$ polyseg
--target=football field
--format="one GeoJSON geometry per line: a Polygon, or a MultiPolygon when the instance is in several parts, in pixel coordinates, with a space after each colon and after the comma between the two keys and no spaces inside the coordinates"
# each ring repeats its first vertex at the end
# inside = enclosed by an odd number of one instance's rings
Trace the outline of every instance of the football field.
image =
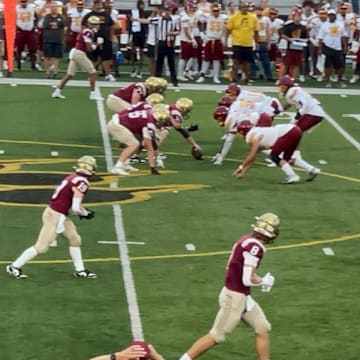
{"type": "MultiPolygon", "coordinates": [[[[167,104],[185,95],[194,101],[194,109],[186,122],[199,124],[200,131],[191,133],[204,150],[205,160],[197,161],[191,157],[190,147],[178,133],[172,132],[160,149],[167,155],[161,176],[150,176],[147,164],[133,164],[141,170],[128,177],[118,177],[107,172],[122,150],[107,136],[106,123],[111,115],[102,101],[89,101],[86,82],[76,82],[63,90],[66,100],[51,99],[52,81],[5,79],[0,83],[0,219],[1,223],[0,242],[0,313],[0,360],[84,360],[123,348],[134,338],[144,338],[169,360],[178,359],[194,340],[209,331],[217,310],[217,295],[222,286],[227,258],[234,242],[243,234],[249,232],[255,216],[267,212],[275,212],[281,219],[280,235],[269,249],[258,272],[261,276],[269,271],[275,275],[276,282],[270,294],[254,289],[253,297],[260,303],[272,325],[271,340],[271,358],[279,360],[358,360],[360,328],[358,317],[360,311],[359,296],[360,224],[359,220],[360,166],[360,130],[359,90],[310,89],[328,115],[326,120],[301,139],[302,158],[322,169],[322,174],[313,182],[305,182],[306,173],[296,169],[302,180],[299,184],[283,185],[280,169],[267,167],[264,156],[260,155],[243,180],[236,180],[231,174],[247,154],[248,148],[242,139],[237,139],[222,166],[213,166],[210,160],[220,147],[223,130],[211,117],[224,86],[182,86],[179,93],[170,88],[164,96],[167,104]],[[35,242],[41,225],[41,214],[55,188],[82,155],[95,156],[98,162],[98,172],[85,199],[86,206],[97,213],[92,221],[74,219],[83,242],[82,249],[86,267],[98,274],[98,279],[78,279],[74,277],[66,241],[59,237],[58,245],[23,268],[29,279],[17,280],[5,273],[5,266],[35,242]],[[325,255],[324,248],[330,248],[334,255],[325,255]]],[[[203,356],[205,360],[255,359],[252,331],[242,324],[224,342],[203,356]]],[[[104,83],[98,83],[103,97],[115,90],[104,83]]],[[[293,114],[287,113],[276,118],[276,123],[289,122],[293,114]]],[[[275,95],[275,87],[256,89],[275,95]]]]}

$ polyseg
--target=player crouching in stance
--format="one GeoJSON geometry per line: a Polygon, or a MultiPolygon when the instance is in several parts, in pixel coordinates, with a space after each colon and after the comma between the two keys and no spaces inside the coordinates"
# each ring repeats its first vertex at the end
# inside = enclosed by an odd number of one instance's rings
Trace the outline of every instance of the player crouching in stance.
{"type": "Polygon", "coordinates": [[[151,174],[156,175],[160,174],[155,166],[158,149],[159,129],[169,120],[170,116],[169,110],[162,104],[158,104],[149,109],[139,110],[130,108],[119,113],[113,115],[111,120],[108,123],[108,130],[112,137],[120,143],[126,145],[125,149],[121,153],[117,162],[111,170],[112,174],[123,175],[129,175],[129,171],[135,170],[129,163],[131,156],[137,152],[142,142],[146,150],[151,174]]]}
{"type": "Polygon", "coordinates": [[[96,70],[93,64],[86,54],[94,50],[103,43],[104,39],[100,37],[97,38],[97,43],[94,42],[95,34],[98,30],[101,22],[100,18],[96,16],[90,16],[87,21],[87,25],[77,36],[75,47],[70,51],[69,56],[70,61],[68,66],[66,75],[65,75],[57,86],[52,94],[52,98],[56,98],[65,99],[65,96],[61,92],[69,80],[75,76],[76,72],[79,67],[88,72],[89,76],[90,90],[90,100],[103,100],[101,96],[95,91],[96,75],[96,70]]]}
{"type": "Polygon", "coordinates": [[[149,95],[154,93],[163,94],[167,87],[167,80],[157,77],[149,77],[143,82],[135,82],[117,90],[111,94],[108,95],[106,102],[108,108],[115,113],[117,113],[145,100],[149,95]]]}
{"type": "MultiPolygon", "coordinates": [[[[300,177],[295,173],[290,164],[297,166],[306,170],[314,169],[314,167],[302,159],[300,151],[294,151],[298,148],[302,135],[302,131],[298,126],[291,124],[281,124],[270,127],[260,127],[254,126],[250,121],[246,120],[239,123],[238,128],[238,132],[242,134],[245,138],[246,143],[250,145],[250,150],[244,162],[234,171],[233,175],[240,179],[244,176],[256,158],[257,154],[260,150],[270,150],[269,157],[287,176],[282,183],[289,184],[300,182],[300,177]]],[[[310,170],[306,181],[311,181],[315,178],[310,170]]]]}
{"type": "Polygon", "coordinates": [[[256,274],[256,270],[259,266],[266,251],[265,245],[273,242],[279,233],[280,222],[278,216],[271,213],[267,213],[255,218],[256,222],[253,226],[253,232],[243,236],[235,243],[228,261],[225,277],[225,283],[219,295],[219,304],[220,308],[209,333],[199,339],[189,348],[187,352],[180,357],[180,360],[194,360],[204,353],[216,345],[224,341],[226,335],[232,332],[238,325],[241,320],[250,326],[255,331],[255,347],[257,354],[258,360],[269,360],[270,356],[269,331],[271,330],[271,326],[259,304],[251,297],[251,293],[252,287],[258,287],[265,292],[269,292],[275,281],[274,277],[268,272],[263,278],[256,274]]]}
{"type": "Polygon", "coordinates": [[[82,219],[92,219],[96,213],[87,209],[82,206],[82,201],[89,188],[89,178],[96,173],[96,160],[90,156],[84,156],[78,159],[77,164],[74,168],[75,172],[67,176],[56,189],[52,196],[49,204],[44,211],[42,215],[43,224],[37,240],[35,244],[27,249],[12,263],[6,266],[6,272],[18,279],[26,278],[27,276],[22,273],[22,267],[38,255],[47,252],[50,244],[55,240],[59,233],[69,241],[69,252],[75,268],[75,276],[81,278],[96,278],[96,274],[86,269],[85,270],[81,252],[81,238],[73,222],[69,217],[70,210],[82,219]]]}
{"type": "Polygon", "coordinates": [[[198,124],[193,124],[188,127],[183,126],[184,119],[188,117],[191,112],[193,108],[193,101],[188,98],[184,97],[178,99],[175,103],[168,105],[168,109],[170,113],[170,118],[168,123],[161,129],[160,136],[160,144],[164,141],[169,134],[172,127],[180,134],[191,147],[196,149],[200,152],[203,152],[200,146],[191,135],[190,133],[198,130],[198,124]]]}

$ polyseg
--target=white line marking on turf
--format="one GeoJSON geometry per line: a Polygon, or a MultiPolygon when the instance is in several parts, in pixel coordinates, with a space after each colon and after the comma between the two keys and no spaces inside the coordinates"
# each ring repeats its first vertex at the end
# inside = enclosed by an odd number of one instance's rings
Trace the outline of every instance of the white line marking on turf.
{"type": "MultiPolygon", "coordinates": [[[[128,247],[126,241],[126,237],[124,227],[121,207],[118,205],[113,205],[114,220],[121,265],[126,296],[127,300],[130,319],[130,324],[133,338],[143,340],[144,338],[143,330],[138,303],[136,291],[128,251],[128,247]]],[[[108,134],[103,100],[97,100],[96,103],[101,132],[103,140],[106,164],[108,170],[112,168],[113,164],[113,159],[110,141],[108,134]]],[[[117,188],[118,184],[116,182],[110,184],[110,188],[117,188]]],[[[100,94],[100,88],[97,88],[98,93],[100,94]]]]}
{"type": "Polygon", "coordinates": [[[328,114],[326,112],[325,115],[328,121],[344,138],[350,143],[359,151],[360,151],[360,143],[356,140],[346,131],[328,114]]]}
{"type": "Polygon", "coordinates": [[[323,253],[328,256],[334,256],[335,254],[332,248],[330,247],[326,247],[322,248],[323,253]]]}
{"type": "MultiPolygon", "coordinates": [[[[97,241],[97,243],[102,244],[108,245],[113,244],[118,244],[118,241],[97,241]]],[[[144,245],[147,243],[143,242],[126,242],[126,244],[131,245],[144,245]]]]}

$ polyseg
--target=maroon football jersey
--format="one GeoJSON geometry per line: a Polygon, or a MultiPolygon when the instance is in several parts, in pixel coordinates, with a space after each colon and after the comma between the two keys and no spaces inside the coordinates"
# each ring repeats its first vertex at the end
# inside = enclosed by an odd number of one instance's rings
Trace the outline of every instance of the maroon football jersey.
{"type": "Polygon", "coordinates": [[[87,178],[80,174],[74,173],[66,177],[57,188],[53,194],[50,202],[49,207],[54,210],[67,216],[72,206],[73,193],[72,188],[74,187],[84,194],[86,194],[88,190],[89,186],[89,182],[87,178]]]}
{"type": "Polygon", "coordinates": [[[140,101],[144,101],[148,95],[148,93],[144,83],[131,83],[131,84],[114,92],[113,95],[118,97],[129,103],[133,102],[132,101],[132,95],[134,91],[137,91],[140,95],[140,101]]]}
{"type": "Polygon", "coordinates": [[[244,285],[242,281],[244,263],[245,261],[244,255],[246,252],[259,259],[257,266],[258,267],[262,259],[265,252],[265,248],[262,243],[258,240],[254,238],[252,234],[248,234],[241,237],[234,245],[230,256],[228,261],[227,266],[225,277],[225,286],[230,290],[242,293],[246,295],[250,294],[251,290],[250,287],[244,285]]]}
{"type": "Polygon", "coordinates": [[[177,109],[176,104],[170,104],[169,107],[169,111],[173,119],[180,124],[182,123],[183,119],[183,117],[180,111],[177,109]]]}
{"type": "Polygon", "coordinates": [[[94,40],[94,34],[90,29],[86,28],[84,28],[77,36],[75,46],[75,48],[84,52],[88,52],[87,51],[86,43],[92,43],[94,40]]]}
{"type": "Polygon", "coordinates": [[[148,127],[150,131],[153,130],[155,125],[155,120],[152,114],[151,110],[132,110],[132,108],[121,111],[118,115],[119,123],[129,129],[133,134],[142,136],[144,127],[148,127]]]}

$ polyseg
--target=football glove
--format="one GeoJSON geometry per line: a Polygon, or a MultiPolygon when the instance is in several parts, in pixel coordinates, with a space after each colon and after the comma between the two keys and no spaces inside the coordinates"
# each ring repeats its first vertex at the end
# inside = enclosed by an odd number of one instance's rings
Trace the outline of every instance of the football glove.
{"type": "Polygon", "coordinates": [[[188,132],[192,132],[200,130],[199,129],[199,128],[198,124],[192,124],[187,128],[188,132]]]}
{"type": "Polygon", "coordinates": [[[87,209],[84,209],[88,212],[87,213],[86,215],[80,215],[79,213],[79,216],[80,220],[85,219],[89,220],[95,217],[95,212],[91,210],[87,209]]]}
{"type": "Polygon", "coordinates": [[[264,292],[270,292],[273,285],[274,285],[275,281],[275,280],[274,276],[270,273],[268,272],[262,279],[261,287],[261,291],[264,292]]]}

